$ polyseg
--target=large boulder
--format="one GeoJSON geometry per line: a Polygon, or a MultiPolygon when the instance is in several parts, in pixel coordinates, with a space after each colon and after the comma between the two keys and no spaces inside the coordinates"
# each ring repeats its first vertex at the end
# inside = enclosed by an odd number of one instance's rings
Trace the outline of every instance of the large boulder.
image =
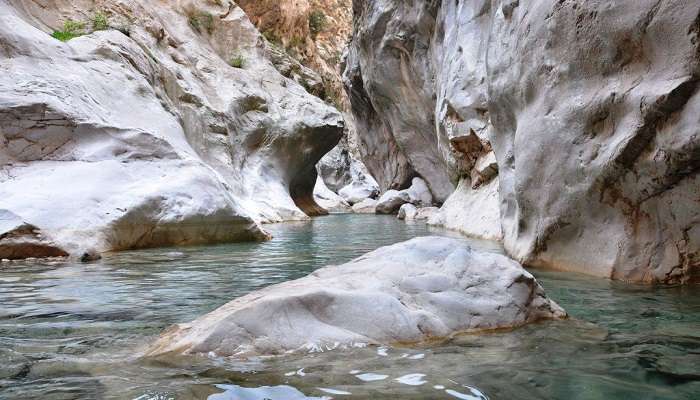
{"type": "Polygon", "coordinates": [[[430,339],[442,338],[458,332],[473,332],[515,327],[539,320],[565,317],[566,313],[545,295],[544,291],[534,278],[517,263],[500,254],[472,249],[464,241],[442,237],[423,237],[379,249],[343,265],[325,267],[303,278],[268,287],[239,298],[190,323],[176,325],[165,332],[147,351],[152,356],[167,353],[206,354],[241,357],[264,354],[283,354],[290,351],[344,347],[368,344],[414,343],[430,339]]]}
{"type": "Polygon", "coordinates": [[[369,198],[353,205],[352,210],[353,213],[362,214],[375,214],[376,212],[377,200],[369,198]]]}
{"type": "Polygon", "coordinates": [[[418,210],[413,204],[407,203],[402,205],[399,209],[397,216],[398,219],[403,220],[410,221],[414,220],[417,214],[418,210]]]}
{"type": "Polygon", "coordinates": [[[280,74],[266,56],[265,41],[240,8],[223,2],[187,1],[173,3],[107,0],[99,3],[113,28],[61,42],[49,36],[69,19],[90,22],[92,5],[82,0],[51,0],[40,3],[2,0],[0,4],[0,113],[0,208],[10,210],[39,228],[72,254],[90,248],[102,251],[144,247],[264,239],[268,237],[259,223],[304,218],[324,211],[313,200],[317,161],[337,144],[343,132],[343,120],[338,111],[306,92],[302,86],[280,74]]]}
{"type": "Polygon", "coordinates": [[[410,203],[410,196],[406,191],[388,190],[378,199],[376,209],[377,214],[390,214],[397,213],[401,206],[405,204],[410,203]]]}
{"type": "Polygon", "coordinates": [[[52,240],[41,233],[38,228],[27,223],[18,216],[6,210],[0,209],[0,259],[7,259],[12,260],[30,258],[63,257],[69,255],[66,251],[57,246],[52,240]]]}
{"type": "Polygon", "coordinates": [[[418,207],[427,207],[432,205],[432,195],[424,180],[420,178],[413,178],[412,185],[408,188],[400,191],[394,190],[390,190],[384,193],[379,199],[377,205],[377,213],[382,214],[392,214],[397,212],[403,204],[409,203],[418,207]]]}

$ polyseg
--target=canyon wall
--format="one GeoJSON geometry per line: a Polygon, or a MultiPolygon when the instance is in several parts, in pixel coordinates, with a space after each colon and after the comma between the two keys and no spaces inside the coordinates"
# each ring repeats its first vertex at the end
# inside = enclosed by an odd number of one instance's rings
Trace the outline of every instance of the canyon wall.
{"type": "Polygon", "coordinates": [[[270,59],[263,38],[240,7],[228,1],[49,0],[0,0],[0,125],[0,206],[72,254],[165,245],[265,239],[267,235],[259,223],[298,219],[324,212],[313,200],[317,161],[339,142],[345,125],[339,111],[307,92],[303,86],[279,73],[270,59]],[[77,24],[80,36],[62,42],[51,37],[64,35],[77,24]]]}
{"type": "Polygon", "coordinates": [[[644,1],[583,1],[567,0],[527,2],[512,0],[439,1],[355,0],[353,35],[344,79],[358,124],[359,146],[366,165],[384,188],[402,186],[415,174],[425,178],[437,199],[444,199],[454,184],[458,188],[445,203],[436,222],[475,236],[502,239],[508,253],[525,264],[635,281],[675,283],[700,280],[700,81],[700,4],[690,0],[644,1]]]}

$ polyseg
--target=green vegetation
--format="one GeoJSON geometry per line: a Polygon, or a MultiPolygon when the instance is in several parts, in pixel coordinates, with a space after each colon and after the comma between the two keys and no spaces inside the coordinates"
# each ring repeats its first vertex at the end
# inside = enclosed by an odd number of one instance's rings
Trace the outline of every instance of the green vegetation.
{"type": "Polygon", "coordinates": [[[327,21],[326,15],[323,11],[317,10],[313,10],[309,15],[309,27],[310,31],[313,35],[317,35],[317,34],[322,32],[326,29],[327,21]]]}
{"type": "Polygon", "coordinates": [[[51,36],[61,41],[66,42],[74,38],[81,36],[85,34],[85,23],[71,20],[66,20],[63,25],[63,29],[59,31],[54,31],[51,36]]]}
{"type": "Polygon", "coordinates": [[[109,29],[109,24],[107,16],[103,13],[102,12],[98,12],[93,16],[92,21],[92,25],[93,31],[98,31],[105,30],[109,29]]]}
{"type": "Polygon", "coordinates": [[[231,59],[229,63],[232,67],[237,68],[244,68],[245,64],[246,61],[244,57],[238,54],[231,59]]]}
{"type": "Polygon", "coordinates": [[[211,13],[205,12],[193,12],[188,14],[188,19],[189,23],[193,29],[200,33],[204,31],[212,35],[214,28],[214,17],[211,13]]]}

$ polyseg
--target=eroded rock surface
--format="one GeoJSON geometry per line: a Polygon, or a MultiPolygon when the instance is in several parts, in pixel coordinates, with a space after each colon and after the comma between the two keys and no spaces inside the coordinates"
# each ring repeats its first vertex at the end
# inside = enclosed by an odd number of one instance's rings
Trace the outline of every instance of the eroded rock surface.
{"type": "Polygon", "coordinates": [[[350,212],[351,210],[351,205],[341,197],[326,186],[320,175],[317,179],[316,185],[314,189],[314,196],[316,203],[329,212],[335,213],[350,212]]]}
{"type": "Polygon", "coordinates": [[[700,131],[698,117],[700,110],[700,4],[690,0],[552,1],[479,0],[466,2],[357,1],[353,2],[356,18],[346,71],[346,84],[358,122],[359,146],[367,166],[384,188],[405,186],[413,174],[424,178],[438,201],[446,201],[436,222],[475,236],[503,240],[507,252],[525,264],[644,282],[688,282],[700,280],[700,131]],[[458,184],[457,191],[448,199],[449,183],[458,184]]]}
{"type": "Polygon", "coordinates": [[[313,200],[317,161],[338,143],[345,126],[339,113],[293,81],[279,74],[266,56],[265,42],[242,10],[230,2],[184,1],[174,4],[146,1],[101,1],[98,9],[108,17],[111,28],[62,43],[48,35],[69,19],[89,23],[95,10],[93,2],[80,0],[22,1],[1,0],[0,9],[0,89],[0,208],[8,209],[52,236],[61,247],[78,254],[88,247],[100,251],[143,247],[263,239],[267,236],[258,223],[304,218],[323,211],[313,200]],[[243,58],[242,65],[232,62],[243,58]]]}
{"type": "Polygon", "coordinates": [[[418,207],[426,207],[432,205],[432,196],[425,182],[419,178],[413,178],[411,187],[400,191],[394,190],[390,190],[384,193],[378,200],[376,211],[380,214],[390,214],[398,212],[401,206],[408,203],[418,207]]]}
{"type": "Polygon", "coordinates": [[[148,351],[149,356],[170,353],[207,354],[212,352],[218,356],[242,357],[263,354],[281,354],[291,351],[333,348],[365,344],[408,343],[443,337],[460,332],[470,332],[513,327],[544,319],[564,318],[567,313],[547,297],[534,278],[517,263],[502,255],[474,250],[461,241],[443,237],[423,237],[376,250],[344,265],[325,267],[304,278],[268,287],[237,299],[190,323],[177,325],[166,331],[148,351]]]}
{"type": "Polygon", "coordinates": [[[68,256],[67,252],[56,245],[52,240],[41,233],[38,228],[25,222],[18,216],[6,210],[0,210],[0,259],[11,260],[30,258],[63,257],[68,256]]]}
{"type": "Polygon", "coordinates": [[[378,201],[374,199],[368,198],[353,205],[351,210],[355,213],[362,214],[375,214],[378,201]]]}

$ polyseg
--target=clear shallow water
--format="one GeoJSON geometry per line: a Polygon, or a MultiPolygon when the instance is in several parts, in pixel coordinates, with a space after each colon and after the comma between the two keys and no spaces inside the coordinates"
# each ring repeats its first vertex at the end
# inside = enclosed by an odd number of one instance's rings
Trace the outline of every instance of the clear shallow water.
{"type": "MultiPolygon", "coordinates": [[[[258,359],[245,362],[184,357],[165,360],[143,360],[136,354],[170,324],[188,321],[250,291],[271,284],[303,276],[328,263],[342,263],[375,248],[421,235],[449,233],[380,216],[343,215],[319,218],[309,222],[267,226],[276,239],[265,243],[138,251],[113,254],[94,264],[66,264],[16,263],[0,267],[0,398],[71,399],[75,398],[292,400],[309,398],[436,399],[696,399],[700,398],[700,287],[654,288],[610,282],[566,273],[534,272],[549,294],[573,316],[571,320],[536,324],[512,331],[486,335],[467,335],[423,348],[371,348],[299,355],[278,359],[258,359]]],[[[491,244],[471,243],[498,252],[491,244]]]]}

